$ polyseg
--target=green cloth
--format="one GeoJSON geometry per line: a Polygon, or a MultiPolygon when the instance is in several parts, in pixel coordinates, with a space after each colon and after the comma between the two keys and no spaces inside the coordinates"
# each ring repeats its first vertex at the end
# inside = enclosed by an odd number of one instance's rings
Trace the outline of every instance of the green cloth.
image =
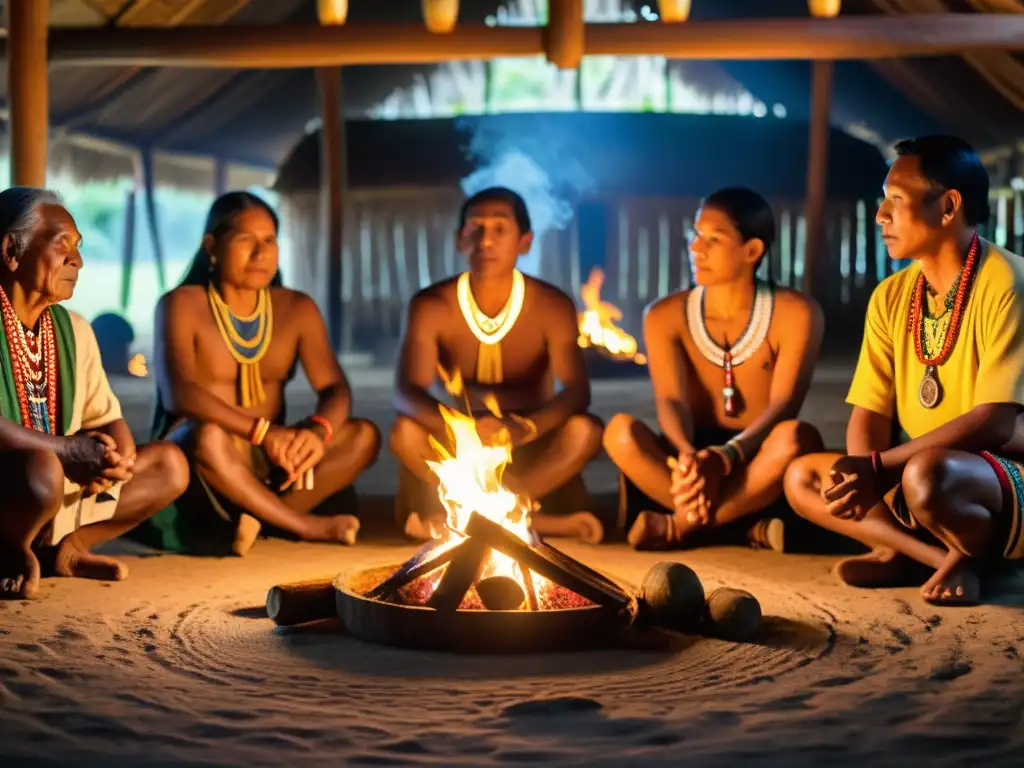
{"type": "MultiPolygon", "coordinates": [[[[56,304],[49,308],[54,325],[58,367],[57,377],[59,400],[60,435],[66,435],[69,431],[73,415],[75,391],[77,383],[76,368],[76,345],[70,313],[63,307],[56,304]]],[[[13,368],[14,362],[5,334],[0,332],[0,416],[23,426],[13,368]]]]}

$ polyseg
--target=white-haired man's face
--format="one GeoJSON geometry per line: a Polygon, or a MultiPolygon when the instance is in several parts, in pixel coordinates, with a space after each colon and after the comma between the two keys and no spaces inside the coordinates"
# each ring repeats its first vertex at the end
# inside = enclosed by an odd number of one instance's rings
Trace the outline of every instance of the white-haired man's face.
{"type": "Polygon", "coordinates": [[[4,266],[27,293],[49,304],[65,301],[72,298],[83,263],[80,251],[82,238],[73,218],[66,208],[58,204],[48,203],[40,206],[38,222],[27,243],[21,248],[11,235],[7,235],[0,244],[4,266]]]}

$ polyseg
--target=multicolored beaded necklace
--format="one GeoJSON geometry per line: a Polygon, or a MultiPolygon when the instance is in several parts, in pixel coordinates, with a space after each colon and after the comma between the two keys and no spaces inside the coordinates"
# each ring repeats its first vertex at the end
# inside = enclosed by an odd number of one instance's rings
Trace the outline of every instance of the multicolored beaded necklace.
{"type": "Polygon", "coordinates": [[[42,432],[54,434],[57,422],[57,354],[53,320],[49,309],[43,312],[38,322],[36,331],[27,330],[15,312],[5,292],[0,288],[0,314],[2,314],[4,331],[12,358],[11,367],[23,426],[42,432]]]}
{"type": "Polygon", "coordinates": [[[942,399],[942,388],[938,378],[937,370],[948,358],[957,340],[975,269],[979,246],[979,239],[976,233],[971,242],[964,264],[953,285],[945,298],[948,319],[947,323],[936,323],[932,327],[927,322],[928,318],[926,292],[928,288],[924,273],[920,274],[913,290],[907,329],[914,339],[915,350],[918,360],[927,368],[919,387],[919,401],[923,407],[930,409],[936,407],[942,399]],[[943,340],[940,348],[935,352],[940,331],[943,340]]]}
{"type": "Polygon", "coordinates": [[[704,358],[724,371],[723,401],[725,415],[732,417],[738,415],[735,401],[736,393],[733,370],[749,359],[767,338],[774,310],[774,291],[770,283],[758,280],[753,304],[746,328],[735,343],[726,348],[718,345],[707,330],[704,308],[704,286],[695,287],[688,295],[686,309],[687,321],[691,336],[697,349],[704,358]]]}

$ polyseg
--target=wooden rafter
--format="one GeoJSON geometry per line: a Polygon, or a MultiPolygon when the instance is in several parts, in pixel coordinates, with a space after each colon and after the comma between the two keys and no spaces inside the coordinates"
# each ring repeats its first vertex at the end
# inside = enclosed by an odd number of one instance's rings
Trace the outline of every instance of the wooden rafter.
{"type": "MultiPolygon", "coordinates": [[[[545,53],[544,29],[461,25],[448,35],[432,35],[420,24],[366,24],[338,26],[278,25],[239,25],[165,28],[53,29],[48,43],[52,63],[68,65],[126,65],[161,67],[293,68],[359,65],[437,63],[442,61],[539,55],[545,53]]],[[[931,14],[899,16],[879,15],[816,19],[704,21],[681,24],[586,24],[584,53],[591,55],[663,55],[670,58],[723,60],[810,59],[814,60],[877,59],[946,55],[991,49],[1024,50],[1024,14],[931,14]]]]}

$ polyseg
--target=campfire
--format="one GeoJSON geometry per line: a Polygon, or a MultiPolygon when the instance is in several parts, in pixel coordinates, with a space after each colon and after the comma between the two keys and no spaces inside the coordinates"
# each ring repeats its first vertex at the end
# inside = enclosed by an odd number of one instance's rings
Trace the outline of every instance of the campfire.
{"type": "Polygon", "coordinates": [[[601,300],[600,295],[604,280],[603,270],[595,267],[591,272],[586,283],[581,286],[580,293],[585,309],[578,317],[579,334],[578,343],[581,348],[594,348],[615,360],[645,365],[646,357],[638,351],[638,344],[635,338],[615,324],[622,319],[622,311],[611,303],[601,300]]]}
{"type": "MultiPolygon", "coordinates": [[[[431,444],[438,458],[427,463],[438,479],[438,496],[448,515],[443,529],[411,559],[367,594],[368,598],[406,605],[422,605],[442,611],[465,610],[552,610],[602,605],[619,609],[628,605],[628,596],[612,582],[541,541],[530,525],[531,513],[538,507],[534,500],[512,491],[503,482],[503,473],[512,460],[512,443],[507,430],[502,430],[488,442],[482,441],[467,404],[466,413],[441,405],[441,411],[453,450],[432,439],[431,444]]],[[[441,377],[453,397],[465,397],[460,374],[441,371],[441,377]]],[[[487,409],[498,418],[503,418],[495,398],[484,398],[487,409]]],[[[530,421],[517,419],[527,430],[536,429],[530,421]]]]}

